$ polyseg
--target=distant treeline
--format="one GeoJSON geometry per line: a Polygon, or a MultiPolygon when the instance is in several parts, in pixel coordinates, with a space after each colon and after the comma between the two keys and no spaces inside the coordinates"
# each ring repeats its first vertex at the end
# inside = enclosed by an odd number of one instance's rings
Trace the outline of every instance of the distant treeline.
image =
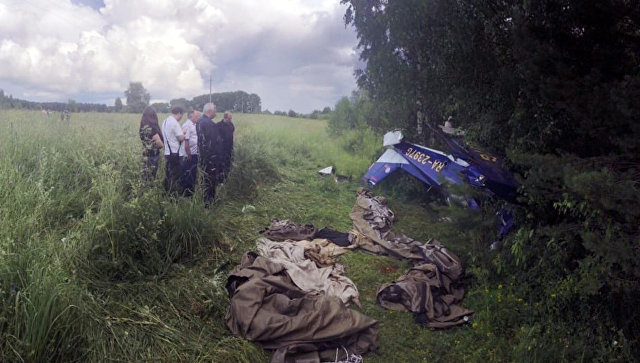
{"type": "Polygon", "coordinates": [[[314,110],[308,114],[298,113],[293,110],[285,111],[281,111],[277,110],[273,112],[266,110],[262,113],[268,114],[272,114],[278,116],[284,116],[301,118],[322,119],[328,119],[332,111],[330,107],[328,106],[321,111],[319,110],[314,110]]]}
{"type": "Polygon", "coordinates": [[[171,107],[176,106],[180,106],[186,109],[195,109],[202,110],[203,106],[211,100],[217,107],[218,111],[228,111],[246,113],[258,113],[262,112],[261,99],[257,94],[250,94],[244,91],[239,90],[234,92],[213,93],[210,98],[209,94],[205,94],[197,96],[190,100],[183,98],[173,99],[168,103],[155,103],[151,105],[161,112],[166,112],[171,107]]]}
{"type": "MultiPolygon", "coordinates": [[[[67,102],[38,102],[30,101],[14,98],[0,90],[0,109],[23,109],[38,110],[61,111],[67,110],[71,112],[119,112],[124,111],[137,112],[137,109],[133,110],[122,105],[116,106],[108,106],[104,104],[86,103],[81,103],[71,99],[67,102]]],[[[220,111],[229,111],[247,113],[258,113],[262,112],[261,105],[261,98],[256,94],[252,94],[242,91],[213,93],[211,99],[220,111]]],[[[157,103],[151,104],[160,112],[168,112],[171,106],[180,106],[186,109],[202,109],[205,103],[209,102],[209,95],[206,94],[197,96],[190,100],[183,98],[173,99],[168,103],[157,103]]],[[[139,105],[144,109],[145,105],[139,105]]]]}
{"type": "Polygon", "coordinates": [[[35,102],[14,98],[10,95],[5,94],[3,90],[0,90],[0,109],[22,109],[39,110],[62,111],[67,110],[71,112],[110,112],[114,111],[114,107],[103,104],[87,103],[80,103],[70,99],[68,102],[35,102]]]}

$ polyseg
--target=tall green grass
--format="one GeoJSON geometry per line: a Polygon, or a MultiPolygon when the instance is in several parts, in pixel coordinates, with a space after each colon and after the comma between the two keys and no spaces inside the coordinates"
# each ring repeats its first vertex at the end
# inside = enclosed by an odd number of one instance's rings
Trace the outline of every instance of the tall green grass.
{"type": "MultiPolygon", "coordinates": [[[[191,198],[168,198],[162,190],[162,168],[153,186],[143,189],[140,179],[141,147],[137,134],[139,114],[73,114],[70,123],[44,118],[38,112],[0,111],[0,361],[167,361],[266,362],[269,355],[253,343],[231,336],[223,321],[229,301],[224,288],[226,275],[245,251],[254,249],[258,231],[274,217],[344,231],[351,229],[350,212],[360,177],[382,150],[381,137],[368,130],[353,131],[336,138],[326,134],[326,121],[262,115],[234,115],[237,131],[234,167],[211,209],[204,209],[200,190],[191,198]],[[354,177],[350,182],[340,183],[316,173],[321,167],[333,165],[340,174],[354,177]]],[[[381,349],[365,358],[374,362],[403,361],[528,361],[573,360],[628,361],[632,359],[623,335],[614,343],[601,339],[598,347],[586,347],[572,331],[589,327],[545,326],[528,296],[517,295],[517,281],[490,281],[488,271],[497,267],[495,254],[487,248],[493,236],[493,216],[443,208],[428,199],[419,199],[423,185],[401,174],[392,176],[375,193],[386,194],[399,220],[393,228],[417,239],[437,238],[463,259],[468,270],[466,307],[477,311],[472,324],[443,332],[426,330],[414,324],[410,315],[381,309],[375,302],[377,287],[402,275],[407,265],[384,257],[352,252],[341,258],[361,293],[362,311],[380,321],[381,349]],[[487,233],[476,233],[463,225],[486,225],[487,233]],[[455,217],[456,223],[441,223],[441,216],[455,217]]]]}
{"type": "MultiPolygon", "coordinates": [[[[257,201],[270,185],[292,177],[302,180],[295,170],[334,165],[344,174],[358,174],[369,165],[357,152],[345,153],[346,146],[374,136],[370,133],[355,135],[343,143],[327,138],[324,122],[257,115],[236,115],[237,135],[234,168],[226,184],[220,187],[214,210],[204,210],[200,191],[192,198],[168,198],[161,189],[162,169],[152,188],[143,188],[140,179],[141,146],[137,136],[138,115],[120,114],[73,114],[69,123],[28,111],[1,111],[0,116],[0,219],[0,359],[13,361],[136,360],[205,360],[248,361],[265,358],[262,350],[245,341],[230,337],[221,322],[227,303],[221,280],[231,258],[253,243],[258,227],[270,219],[257,201]],[[257,204],[256,212],[243,212],[242,206],[257,204]],[[197,320],[185,324],[184,317],[197,320]]],[[[333,182],[323,182],[329,191],[336,191],[333,182]]]]}

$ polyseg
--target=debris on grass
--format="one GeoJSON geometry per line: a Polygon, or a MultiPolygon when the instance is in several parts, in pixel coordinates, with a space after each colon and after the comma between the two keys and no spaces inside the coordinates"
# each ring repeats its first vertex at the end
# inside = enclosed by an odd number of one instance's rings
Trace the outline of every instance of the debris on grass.
{"type": "Polygon", "coordinates": [[[328,166],[318,171],[319,174],[324,175],[329,175],[333,173],[333,166],[328,166]]]}

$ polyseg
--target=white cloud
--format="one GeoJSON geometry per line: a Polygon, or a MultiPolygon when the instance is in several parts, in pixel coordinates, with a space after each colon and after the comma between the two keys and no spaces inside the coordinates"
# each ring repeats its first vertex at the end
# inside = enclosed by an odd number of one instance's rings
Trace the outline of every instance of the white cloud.
{"type": "Polygon", "coordinates": [[[39,97],[48,100],[65,100],[69,97],[93,103],[109,94],[120,97],[130,81],[141,81],[154,99],[187,98],[208,92],[208,74],[213,70],[216,91],[231,91],[240,89],[261,95],[264,108],[277,109],[293,108],[303,112],[333,104],[341,95],[348,94],[354,86],[353,76],[355,36],[351,29],[345,30],[342,20],[343,9],[334,1],[299,0],[279,1],[229,0],[185,0],[178,2],[166,0],[104,0],[104,6],[98,10],[66,0],[0,0],[0,85],[20,85],[22,93],[14,96],[39,97]]]}

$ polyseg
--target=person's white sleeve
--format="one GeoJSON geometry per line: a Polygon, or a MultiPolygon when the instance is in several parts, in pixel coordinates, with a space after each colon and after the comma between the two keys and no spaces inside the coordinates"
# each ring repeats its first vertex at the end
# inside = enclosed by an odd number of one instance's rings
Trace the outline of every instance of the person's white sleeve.
{"type": "Polygon", "coordinates": [[[178,137],[182,135],[183,135],[182,130],[179,123],[177,122],[176,121],[173,130],[173,131],[175,135],[176,140],[178,140],[178,137]]]}

